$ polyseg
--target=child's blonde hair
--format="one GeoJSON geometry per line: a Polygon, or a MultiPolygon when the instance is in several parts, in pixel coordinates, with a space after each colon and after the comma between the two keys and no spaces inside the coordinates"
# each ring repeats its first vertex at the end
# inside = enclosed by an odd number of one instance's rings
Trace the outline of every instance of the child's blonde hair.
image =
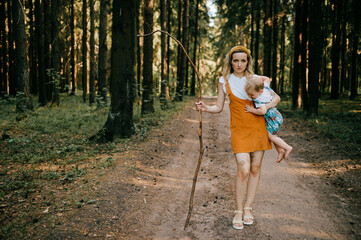
{"type": "Polygon", "coordinates": [[[257,92],[261,91],[264,87],[264,82],[261,77],[255,75],[249,79],[247,79],[245,86],[245,92],[252,91],[252,90],[257,92]]]}

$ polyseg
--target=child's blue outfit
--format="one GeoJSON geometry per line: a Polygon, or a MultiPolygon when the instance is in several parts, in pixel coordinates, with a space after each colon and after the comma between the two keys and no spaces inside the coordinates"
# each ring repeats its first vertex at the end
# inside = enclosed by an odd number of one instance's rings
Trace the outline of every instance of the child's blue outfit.
{"type": "MultiPolygon", "coordinates": [[[[264,116],[266,121],[266,125],[268,132],[274,135],[278,133],[280,127],[283,121],[283,118],[280,112],[275,108],[270,108],[266,113],[264,116]]],[[[254,100],[255,107],[257,108],[268,103],[275,97],[275,93],[270,87],[267,83],[264,83],[264,88],[263,92],[258,98],[254,100]]]]}

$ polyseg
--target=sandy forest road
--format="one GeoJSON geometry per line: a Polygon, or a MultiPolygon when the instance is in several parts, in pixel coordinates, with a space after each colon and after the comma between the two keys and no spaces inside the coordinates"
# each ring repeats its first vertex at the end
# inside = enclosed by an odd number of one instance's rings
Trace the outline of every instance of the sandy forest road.
{"type": "MultiPolygon", "coordinates": [[[[191,224],[184,232],[183,228],[188,208],[188,203],[194,171],[198,157],[199,144],[197,135],[198,123],[198,113],[189,107],[175,118],[171,125],[167,124],[161,129],[154,130],[145,141],[129,150],[119,161],[123,162],[107,176],[103,176],[99,189],[97,206],[87,205],[67,217],[68,221],[55,229],[45,237],[51,239],[176,239],[357,239],[357,235],[353,232],[345,214],[339,207],[339,197],[330,191],[320,192],[318,186],[322,184],[310,165],[299,161],[291,154],[289,161],[275,164],[276,151],[266,151],[262,168],[261,181],[253,207],[256,223],[241,230],[232,229],[231,223],[233,216],[235,163],[231,148],[229,125],[229,110],[226,103],[224,111],[219,115],[203,114],[204,127],[203,135],[205,150],[196,190],[191,224]]],[[[293,134],[284,130],[282,136],[293,134]]],[[[209,97],[208,102],[215,100],[209,97]]]]}

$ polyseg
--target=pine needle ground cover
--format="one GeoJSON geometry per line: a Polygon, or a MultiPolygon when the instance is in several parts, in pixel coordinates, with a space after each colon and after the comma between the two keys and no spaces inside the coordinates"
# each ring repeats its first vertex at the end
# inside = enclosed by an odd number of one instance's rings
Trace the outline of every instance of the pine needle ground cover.
{"type": "MultiPolygon", "coordinates": [[[[94,189],[98,183],[97,179],[117,163],[112,155],[126,153],[128,144],[145,139],[149,130],[162,124],[170,119],[191,100],[187,98],[183,103],[170,103],[167,111],[162,111],[157,100],[155,102],[155,112],[144,116],[140,116],[140,106],[136,104],[134,108],[134,129],[136,133],[131,139],[116,139],[112,143],[99,144],[87,140],[102,128],[107,118],[109,107],[99,108],[82,102],[82,97],[61,95],[61,107],[38,107],[33,111],[20,115],[15,112],[15,99],[10,98],[0,101],[1,114],[0,119],[0,216],[0,238],[9,237],[16,239],[23,238],[30,229],[40,222],[41,217],[48,212],[50,208],[58,212],[67,211],[72,208],[81,207],[85,204],[94,204],[94,189]]],[[[56,214],[50,222],[53,227],[60,223],[56,221],[56,214]]]]}

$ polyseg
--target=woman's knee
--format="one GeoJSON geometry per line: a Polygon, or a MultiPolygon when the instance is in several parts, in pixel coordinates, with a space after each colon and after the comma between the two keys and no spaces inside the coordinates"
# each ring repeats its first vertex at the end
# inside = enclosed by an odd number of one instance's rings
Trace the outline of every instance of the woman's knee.
{"type": "Polygon", "coordinates": [[[250,157],[245,154],[236,154],[237,172],[242,178],[242,179],[246,179],[249,176],[251,167],[250,164],[250,157]]]}
{"type": "Polygon", "coordinates": [[[256,176],[260,174],[261,169],[261,165],[251,165],[250,171],[254,177],[255,176],[256,176]]]}

